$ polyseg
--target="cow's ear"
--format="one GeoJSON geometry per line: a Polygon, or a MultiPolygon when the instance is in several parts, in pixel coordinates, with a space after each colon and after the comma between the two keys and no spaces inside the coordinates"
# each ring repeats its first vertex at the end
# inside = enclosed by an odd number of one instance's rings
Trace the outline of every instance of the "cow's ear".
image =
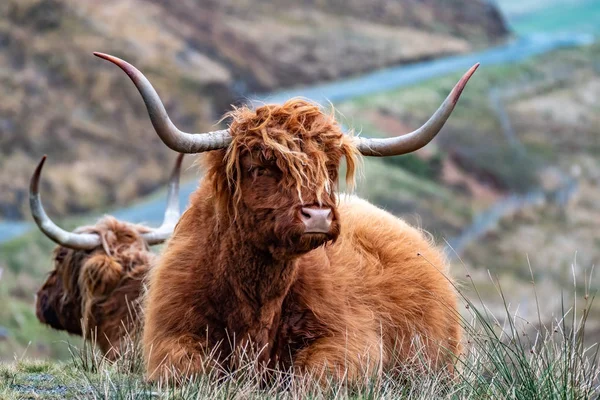
{"type": "Polygon", "coordinates": [[[123,267],[111,257],[105,254],[99,253],[89,258],[84,264],[80,273],[79,282],[83,290],[87,293],[94,296],[109,294],[115,287],[121,279],[123,272],[123,267]]]}

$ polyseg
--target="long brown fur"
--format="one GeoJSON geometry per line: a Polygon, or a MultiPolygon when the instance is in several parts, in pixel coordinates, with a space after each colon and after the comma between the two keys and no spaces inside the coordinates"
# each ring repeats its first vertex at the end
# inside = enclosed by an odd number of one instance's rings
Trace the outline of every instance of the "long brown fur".
{"type": "Polygon", "coordinates": [[[449,366],[454,355],[459,353],[460,330],[456,312],[456,296],[447,277],[443,256],[420,231],[365,201],[352,197],[337,196],[338,171],[342,158],[346,159],[348,180],[352,181],[358,154],[349,136],[343,134],[333,116],[322,112],[318,106],[296,98],[282,105],[267,105],[254,110],[245,108],[234,110],[230,115],[233,140],[228,149],[210,152],[206,157],[207,174],[200,184],[157,265],[150,273],[143,337],[144,352],[150,379],[173,378],[201,373],[217,364],[225,368],[236,368],[236,354],[248,346],[258,353],[263,365],[294,369],[298,371],[329,372],[357,381],[364,370],[391,369],[413,357],[418,342],[425,358],[435,367],[449,366]],[[333,220],[330,234],[303,234],[303,226],[298,216],[299,209],[307,204],[333,208],[333,220]]]}
{"type": "Polygon", "coordinates": [[[93,340],[109,360],[118,358],[122,340],[127,336],[133,335],[138,328],[139,304],[143,290],[143,283],[155,257],[150,251],[141,234],[149,231],[147,227],[121,222],[112,217],[104,217],[96,225],[79,228],[76,232],[96,233],[101,236],[102,246],[92,250],[74,250],[60,245],[54,250],[53,257],[54,268],[37,294],[36,307],[36,314],[39,320],[55,329],[61,330],[93,340]]]}

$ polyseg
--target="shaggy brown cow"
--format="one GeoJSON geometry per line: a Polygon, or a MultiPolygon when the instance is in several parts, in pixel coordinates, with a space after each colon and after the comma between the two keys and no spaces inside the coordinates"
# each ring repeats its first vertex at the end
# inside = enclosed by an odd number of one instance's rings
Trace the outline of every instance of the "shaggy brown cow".
{"type": "Polygon", "coordinates": [[[347,166],[346,180],[352,183],[358,155],[385,156],[405,154],[426,145],[441,129],[477,65],[467,72],[432,118],[417,131],[395,138],[367,139],[343,134],[333,115],[326,115],[317,105],[296,98],[281,105],[264,105],[253,110],[243,107],[230,112],[230,129],[202,134],[188,134],[177,129],[170,120],[159,97],[147,79],[129,63],[112,56],[95,53],[124,69],[141,93],[157,133],[171,149],[187,153],[209,152],[206,158],[207,173],[192,198],[156,268],[151,272],[142,341],[150,379],[202,373],[215,362],[235,369],[236,353],[247,346],[259,352],[259,361],[270,366],[291,367],[298,371],[326,371],[356,381],[367,368],[371,372],[378,368],[388,371],[414,356],[416,342],[421,345],[422,354],[434,367],[449,366],[460,351],[460,330],[456,307],[456,295],[448,278],[443,255],[423,233],[362,199],[335,195],[341,158],[345,158],[347,166]]]}
{"type": "Polygon", "coordinates": [[[155,258],[148,246],[161,243],[169,237],[180,215],[179,206],[179,177],[182,155],[178,158],[169,183],[168,203],[163,224],[157,229],[122,222],[110,216],[103,217],[95,226],[80,227],[73,232],[64,231],[53,223],[44,212],[38,190],[40,176],[46,157],[42,158],[31,179],[30,192],[31,212],[39,228],[51,239],[60,245],[53,252],[54,268],[37,294],[36,313],[38,319],[52,328],[93,339],[107,358],[114,360],[119,354],[122,340],[127,333],[133,334],[136,327],[138,315],[138,301],[142,293],[143,282],[155,258]]]}

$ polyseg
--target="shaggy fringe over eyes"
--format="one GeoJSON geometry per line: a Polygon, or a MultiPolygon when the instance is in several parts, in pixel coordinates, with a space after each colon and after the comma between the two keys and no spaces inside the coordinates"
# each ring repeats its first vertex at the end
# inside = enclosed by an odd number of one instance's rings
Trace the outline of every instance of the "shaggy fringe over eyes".
{"type": "Polygon", "coordinates": [[[94,233],[100,236],[103,249],[108,256],[125,251],[133,244],[137,244],[136,248],[141,249],[148,250],[148,246],[140,235],[151,231],[150,229],[142,225],[136,225],[122,222],[110,216],[104,216],[96,225],[80,227],[74,231],[78,233],[94,233]]]}
{"type": "Polygon", "coordinates": [[[315,193],[320,203],[324,194],[334,190],[336,183],[331,181],[330,168],[338,168],[342,156],[347,160],[346,183],[349,191],[353,189],[359,154],[350,135],[342,133],[341,129],[335,118],[335,111],[332,106],[330,113],[326,113],[319,105],[300,98],[294,98],[281,105],[264,105],[253,110],[245,106],[237,108],[225,115],[223,119],[231,118],[230,129],[233,141],[227,149],[216,152],[221,160],[217,161],[209,156],[207,161],[208,175],[214,183],[216,193],[223,196],[226,188],[233,197],[233,206],[238,205],[242,198],[241,187],[242,167],[240,163],[243,154],[258,152],[263,161],[273,161],[283,174],[281,184],[288,188],[295,188],[301,200],[303,187],[315,193]],[[225,168],[225,182],[221,178],[225,168]]]}

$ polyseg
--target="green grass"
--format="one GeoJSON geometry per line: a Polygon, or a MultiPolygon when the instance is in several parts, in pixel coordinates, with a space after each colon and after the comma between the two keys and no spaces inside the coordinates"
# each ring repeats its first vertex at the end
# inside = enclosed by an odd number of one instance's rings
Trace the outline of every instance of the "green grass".
{"type": "MultiPolygon", "coordinates": [[[[363,179],[359,180],[357,191],[358,195],[376,204],[397,212],[408,211],[403,209],[402,204],[420,203],[419,207],[425,208],[432,207],[439,207],[445,209],[448,214],[467,219],[471,217],[472,208],[464,203],[457,195],[447,188],[432,180],[426,179],[400,167],[392,166],[382,159],[370,159],[365,162],[363,179]]],[[[409,208],[415,209],[416,205],[409,208]]]]}
{"type": "MultiPolygon", "coordinates": [[[[64,333],[53,330],[41,324],[35,315],[34,295],[42,284],[53,267],[51,261],[51,255],[55,244],[37,230],[32,230],[30,233],[0,245],[1,267],[3,271],[0,283],[0,325],[8,331],[8,336],[0,341],[0,360],[6,360],[18,357],[25,353],[38,357],[48,357],[54,359],[65,360],[69,358],[69,353],[66,343],[72,342],[78,345],[81,341],[64,333]]],[[[67,221],[58,221],[65,228],[70,229],[80,224],[79,220],[74,219],[67,221]]]]}
{"type": "Polygon", "coordinates": [[[518,35],[524,35],[533,33],[562,31],[569,32],[582,32],[596,34],[600,34],[600,2],[593,0],[560,3],[549,6],[542,7],[531,13],[509,19],[511,27],[518,35]]]}
{"type": "MultiPolygon", "coordinates": [[[[598,345],[586,343],[586,324],[592,308],[594,298],[587,287],[583,290],[587,295],[581,300],[564,298],[561,312],[554,321],[546,325],[540,321],[524,321],[514,309],[497,280],[491,280],[491,286],[497,293],[503,306],[500,314],[494,315],[483,301],[471,301],[463,297],[464,312],[462,320],[465,330],[465,352],[456,362],[457,371],[452,378],[446,372],[431,370],[418,356],[406,363],[419,368],[399,368],[393,371],[376,370],[365,374],[364,380],[354,383],[336,381],[327,376],[294,375],[285,371],[270,371],[267,377],[249,352],[239,369],[231,372],[217,371],[191,379],[182,379],[177,386],[151,384],[145,381],[137,344],[132,342],[119,362],[110,364],[88,346],[78,349],[71,347],[71,361],[54,362],[19,359],[12,363],[0,364],[0,398],[9,400],[26,398],[45,399],[71,398],[140,399],[238,399],[242,398],[279,399],[323,399],[328,398],[351,399],[468,399],[596,399],[600,394],[600,372],[598,368],[598,345]]],[[[536,287],[532,285],[531,296],[540,314],[543,305],[537,303],[536,287]]],[[[477,287],[471,282],[470,291],[475,292],[474,298],[479,299],[477,287]]]]}

